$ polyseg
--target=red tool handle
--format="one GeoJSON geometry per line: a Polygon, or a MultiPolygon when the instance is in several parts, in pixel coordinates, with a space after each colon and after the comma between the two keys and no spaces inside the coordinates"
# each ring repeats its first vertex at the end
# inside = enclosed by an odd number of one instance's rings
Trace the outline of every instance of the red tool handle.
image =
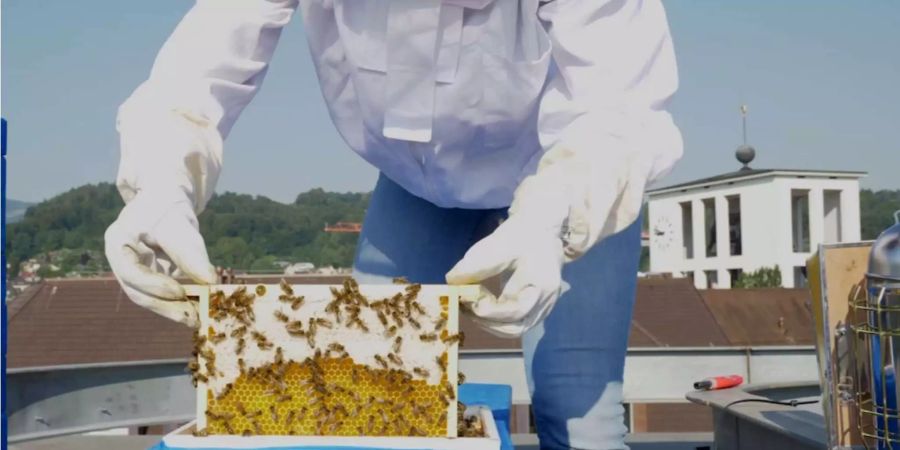
{"type": "Polygon", "coordinates": [[[743,377],[739,375],[731,375],[727,376],[712,377],[694,383],[694,388],[698,390],[713,390],[729,388],[737,386],[743,383],[743,377]]]}

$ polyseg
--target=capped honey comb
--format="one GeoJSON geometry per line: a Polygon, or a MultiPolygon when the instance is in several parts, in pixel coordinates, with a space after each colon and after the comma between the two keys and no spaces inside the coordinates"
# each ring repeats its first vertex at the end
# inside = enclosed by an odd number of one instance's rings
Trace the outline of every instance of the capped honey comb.
{"type": "Polygon", "coordinates": [[[300,285],[275,285],[192,287],[191,293],[200,297],[202,334],[195,336],[196,360],[190,365],[198,391],[198,429],[200,435],[295,435],[456,437],[459,420],[457,400],[457,353],[463,337],[457,331],[458,302],[461,297],[475,295],[471,288],[406,284],[359,286],[351,279],[340,286],[300,285]]]}

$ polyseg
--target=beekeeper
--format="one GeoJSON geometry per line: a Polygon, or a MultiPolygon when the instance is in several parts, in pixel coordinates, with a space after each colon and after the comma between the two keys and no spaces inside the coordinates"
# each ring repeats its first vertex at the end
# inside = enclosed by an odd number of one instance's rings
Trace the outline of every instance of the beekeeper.
{"type": "Polygon", "coordinates": [[[196,326],[197,312],[171,275],[175,265],[198,282],[213,283],[217,280],[196,221],[214,191],[223,162],[223,142],[241,112],[260,88],[283,28],[299,6],[312,56],[330,116],[348,146],[380,170],[359,242],[354,274],[363,283],[385,282],[397,276],[424,283],[476,283],[498,279],[503,291],[481,299],[473,309],[477,322],[497,335],[523,336],[526,365],[541,448],[623,449],[622,375],[639,260],[642,195],[646,185],[666,173],[682,155],[682,139],[666,108],[677,87],[676,63],[664,9],[659,1],[597,0],[198,0],[160,51],[149,77],[119,109],[117,126],[122,142],[117,185],[127,205],[106,233],[106,253],[115,274],[131,300],[173,320],[196,326]]]}

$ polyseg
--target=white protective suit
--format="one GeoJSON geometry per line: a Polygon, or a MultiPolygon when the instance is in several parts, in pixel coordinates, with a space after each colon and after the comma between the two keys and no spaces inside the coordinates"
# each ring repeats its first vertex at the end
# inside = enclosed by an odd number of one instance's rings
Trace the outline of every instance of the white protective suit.
{"type": "MultiPolygon", "coordinates": [[[[665,108],[678,83],[673,48],[661,1],[522,0],[198,0],[159,53],[150,76],[120,108],[118,120],[122,152],[117,184],[126,202],[153,192],[154,203],[189,204],[198,215],[212,194],[223,161],[222,142],[261,85],[282,30],[300,6],[313,61],[331,117],[348,146],[409,192],[442,207],[491,208],[512,205],[505,235],[469,253],[502,260],[479,263],[465,260],[447,276],[451,282],[473,282],[511,268],[532,267],[513,279],[538,285],[545,311],[523,321],[522,312],[492,317],[517,324],[495,332],[516,335],[546,314],[558,294],[558,271],[538,261],[575,259],[602,238],[629,225],[638,216],[645,186],[668,171],[682,154],[681,136],[665,108]],[[496,256],[522,240],[534,243],[533,264],[524,263],[520,255],[496,256]]],[[[107,234],[107,253],[114,267],[140,260],[154,273],[154,256],[161,257],[152,226],[170,211],[160,208],[141,226],[114,225],[107,234]],[[137,254],[120,254],[122,245],[137,254]]],[[[169,311],[163,292],[142,303],[167,316],[181,320],[188,314],[181,309],[169,311]]],[[[187,272],[200,281],[209,280],[208,263],[187,261],[187,272]]],[[[165,252],[178,264],[194,257],[165,252]]],[[[124,286],[154,283],[123,280],[124,286]]],[[[196,227],[196,218],[190,214],[184,221],[196,227]]]]}

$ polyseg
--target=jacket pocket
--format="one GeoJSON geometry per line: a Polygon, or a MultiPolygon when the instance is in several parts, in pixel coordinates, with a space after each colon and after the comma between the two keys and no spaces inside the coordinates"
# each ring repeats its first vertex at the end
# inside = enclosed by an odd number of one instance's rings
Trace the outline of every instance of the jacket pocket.
{"type": "Polygon", "coordinates": [[[482,118],[482,127],[484,131],[484,145],[489,148],[507,148],[515,145],[524,133],[532,130],[536,116],[534,112],[537,107],[546,82],[551,60],[551,42],[537,16],[537,0],[496,0],[491,6],[490,13],[479,41],[482,55],[483,71],[482,99],[479,112],[482,118]]]}

